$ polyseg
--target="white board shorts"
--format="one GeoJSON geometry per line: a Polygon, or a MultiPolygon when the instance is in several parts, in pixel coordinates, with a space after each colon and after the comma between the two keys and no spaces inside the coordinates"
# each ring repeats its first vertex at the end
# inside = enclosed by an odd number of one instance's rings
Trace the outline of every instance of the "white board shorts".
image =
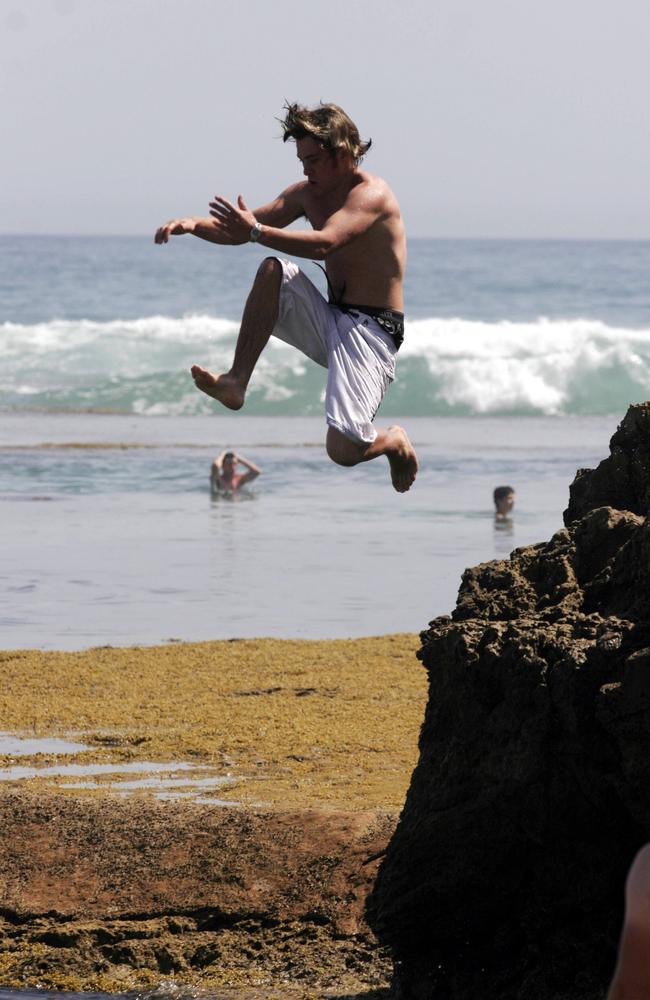
{"type": "Polygon", "coordinates": [[[294,347],[328,371],[325,399],[326,423],[357,443],[372,444],[377,434],[372,422],[385,393],[395,376],[395,345],[392,339],[373,318],[362,313],[347,314],[328,302],[294,262],[276,258],[282,266],[283,274],[280,292],[278,320],[272,332],[273,336],[294,347]]]}

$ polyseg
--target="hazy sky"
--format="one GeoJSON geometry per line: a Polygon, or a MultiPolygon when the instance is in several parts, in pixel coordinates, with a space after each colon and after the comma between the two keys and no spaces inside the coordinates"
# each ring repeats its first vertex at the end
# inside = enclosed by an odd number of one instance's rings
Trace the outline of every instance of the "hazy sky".
{"type": "Polygon", "coordinates": [[[459,236],[650,237],[650,0],[345,0],[46,0],[0,0],[0,232],[149,233],[172,215],[206,213],[209,196],[242,194],[255,207],[300,177],[293,145],[281,143],[277,121],[285,98],[311,104],[323,99],[340,103],[374,144],[364,166],[386,177],[400,198],[410,236],[459,236]]]}

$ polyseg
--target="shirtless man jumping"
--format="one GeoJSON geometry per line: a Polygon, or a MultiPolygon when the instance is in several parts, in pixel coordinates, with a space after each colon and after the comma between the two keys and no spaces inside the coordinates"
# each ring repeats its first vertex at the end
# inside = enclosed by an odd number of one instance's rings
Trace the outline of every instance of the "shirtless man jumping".
{"type": "Polygon", "coordinates": [[[359,163],[371,145],[361,141],[357,127],[339,106],[324,103],[311,110],[295,104],[285,106],[283,140],[293,139],[306,179],[287,188],[271,202],[252,213],[240,194],[235,206],[219,195],[210,202],[210,218],[191,217],[171,220],[156,231],[155,243],[166,244],[171,236],[189,233],[222,246],[255,242],[286,255],[324,261],[329,291],[328,302],[295,263],[272,256],[262,262],[247,300],[230,372],[214,374],[195,364],[190,371],[198,388],[233,411],[243,407],[246,389],[261,352],[272,335],[297,348],[328,371],[325,406],[327,429],[326,448],[330,459],[349,467],[385,455],[389,462],[393,487],[401,493],[409,490],[418,470],[417,456],[403,428],[397,426],[381,429],[373,427],[373,418],[395,373],[395,356],[403,337],[403,281],[406,259],[406,237],[397,199],[384,180],[360,169],[359,163]],[[291,223],[305,216],[313,229],[285,230],[291,223]]]}

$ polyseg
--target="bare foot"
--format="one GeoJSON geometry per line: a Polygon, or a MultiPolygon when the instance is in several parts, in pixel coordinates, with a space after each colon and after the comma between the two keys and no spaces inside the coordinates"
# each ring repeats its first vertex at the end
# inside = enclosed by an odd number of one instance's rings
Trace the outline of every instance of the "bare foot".
{"type": "Polygon", "coordinates": [[[214,375],[203,367],[194,364],[191,369],[191,373],[197,388],[220,402],[229,409],[238,410],[243,406],[245,395],[245,390],[237,380],[227,373],[214,375]]]}
{"type": "Polygon", "coordinates": [[[390,465],[392,483],[396,491],[405,492],[409,490],[415,479],[419,467],[416,453],[404,429],[396,425],[388,428],[387,432],[391,437],[389,447],[386,452],[390,465]]]}

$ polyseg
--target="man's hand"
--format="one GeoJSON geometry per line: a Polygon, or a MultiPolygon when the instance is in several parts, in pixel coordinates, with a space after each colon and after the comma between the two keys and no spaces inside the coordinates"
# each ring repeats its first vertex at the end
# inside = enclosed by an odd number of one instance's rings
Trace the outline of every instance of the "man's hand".
{"type": "Polygon", "coordinates": [[[209,204],[210,214],[213,219],[217,237],[216,242],[232,245],[236,245],[249,242],[251,231],[256,222],[255,216],[248,208],[242,196],[239,194],[237,208],[221,196],[215,196],[209,204]]]}
{"type": "Polygon", "coordinates": [[[157,244],[168,243],[170,235],[182,235],[193,232],[197,220],[191,217],[171,220],[158,228],[155,234],[154,241],[157,244]]]}

